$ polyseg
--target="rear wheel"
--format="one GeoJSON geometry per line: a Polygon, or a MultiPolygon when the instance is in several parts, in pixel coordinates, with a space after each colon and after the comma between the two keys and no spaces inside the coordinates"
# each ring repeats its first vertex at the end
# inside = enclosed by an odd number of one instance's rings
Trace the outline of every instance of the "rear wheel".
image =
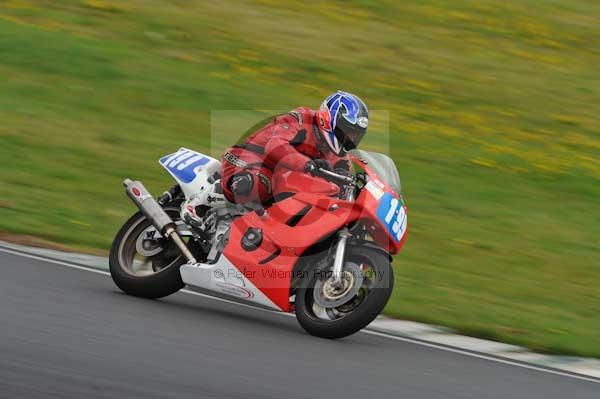
{"type": "MultiPolygon", "coordinates": [[[[179,271],[179,267],[186,262],[185,258],[171,241],[161,236],[151,223],[142,213],[138,212],[127,221],[118,233],[114,240],[111,248],[109,260],[111,276],[116,285],[127,294],[147,298],[158,298],[170,295],[184,287],[179,271]]],[[[174,219],[179,218],[179,209],[175,207],[165,207],[165,211],[174,219]]]]}
{"type": "Polygon", "coordinates": [[[296,292],[295,306],[297,318],[302,327],[312,335],[327,338],[341,338],[352,334],[364,328],[380,314],[388,301],[393,288],[393,274],[388,255],[380,250],[368,247],[348,247],[346,253],[342,276],[342,283],[339,287],[332,284],[330,268],[309,270],[305,275],[296,292]]]}

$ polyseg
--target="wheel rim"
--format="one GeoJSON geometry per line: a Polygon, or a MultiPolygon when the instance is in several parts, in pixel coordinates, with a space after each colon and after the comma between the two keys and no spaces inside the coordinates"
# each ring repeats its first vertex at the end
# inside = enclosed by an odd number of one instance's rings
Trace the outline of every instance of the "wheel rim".
{"type": "Polygon", "coordinates": [[[329,284],[331,279],[330,272],[324,279],[319,279],[315,282],[314,287],[306,291],[307,308],[309,316],[320,321],[334,321],[349,316],[364,303],[373,289],[377,275],[376,267],[371,265],[367,259],[361,259],[361,262],[345,262],[343,269],[342,279],[342,283],[350,281],[356,285],[352,287],[342,286],[341,292],[337,292],[338,296],[329,297],[334,300],[331,300],[327,304],[329,284]],[[349,278],[350,274],[353,278],[349,278]]]}
{"type": "MultiPolygon", "coordinates": [[[[173,243],[162,237],[145,217],[140,217],[137,222],[133,224],[125,234],[119,247],[119,264],[124,271],[129,274],[138,277],[143,277],[152,275],[160,272],[175,264],[179,264],[183,262],[183,256],[173,243]]],[[[164,209],[172,217],[178,217],[178,213],[177,209],[164,209]]]]}

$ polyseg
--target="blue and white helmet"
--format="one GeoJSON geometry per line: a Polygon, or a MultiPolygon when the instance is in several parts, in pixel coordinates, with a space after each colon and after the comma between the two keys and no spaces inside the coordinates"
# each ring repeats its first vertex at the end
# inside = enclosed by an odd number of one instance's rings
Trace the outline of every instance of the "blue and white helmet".
{"type": "Polygon", "coordinates": [[[318,126],[324,140],[329,146],[334,153],[341,156],[347,151],[356,148],[366,133],[368,124],[368,109],[364,102],[357,96],[343,91],[339,91],[329,96],[323,101],[317,114],[317,118],[318,126]]]}

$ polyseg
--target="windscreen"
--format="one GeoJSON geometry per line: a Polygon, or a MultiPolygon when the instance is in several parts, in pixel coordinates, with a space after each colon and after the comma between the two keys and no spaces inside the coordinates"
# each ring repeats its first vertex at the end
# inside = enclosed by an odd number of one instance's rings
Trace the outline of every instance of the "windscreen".
{"type": "Polygon", "coordinates": [[[365,160],[367,162],[367,166],[371,168],[377,175],[379,179],[390,185],[395,192],[400,195],[401,193],[401,183],[397,168],[392,159],[385,154],[360,150],[354,150],[350,152],[358,158],[365,160]]]}

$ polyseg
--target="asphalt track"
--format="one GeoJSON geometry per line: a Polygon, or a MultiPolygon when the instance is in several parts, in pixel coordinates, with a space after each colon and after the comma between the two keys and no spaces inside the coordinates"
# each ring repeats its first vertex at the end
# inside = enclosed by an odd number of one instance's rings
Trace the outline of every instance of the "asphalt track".
{"type": "Polygon", "coordinates": [[[163,300],[145,300],[123,295],[106,275],[65,267],[0,251],[0,398],[303,398],[531,398],[600,398],[600,384],[469,356],[362,332],[338,341],[314,338],[306,334],[292,317],[207,298],[179,293],[163,300]]]}

